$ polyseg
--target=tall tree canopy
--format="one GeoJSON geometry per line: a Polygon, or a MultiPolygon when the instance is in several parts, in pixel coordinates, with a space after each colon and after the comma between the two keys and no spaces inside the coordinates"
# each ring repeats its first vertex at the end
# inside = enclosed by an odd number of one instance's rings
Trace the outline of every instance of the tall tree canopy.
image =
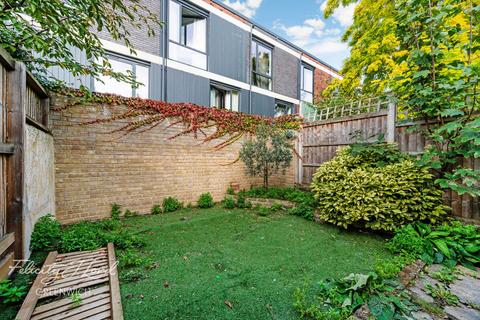
{"type": "Polygon", "coordinates": [[[111,38],[122,42],[134,53],[134,49],[129,40],[129,26],[145,30],[149,35],[153,35],[160,23],[158,19],[158,13],[152,12],[139,0],[0,0],[0,45],[16,59],[25,63],[28,69],[34,73],[44,85],[56,80],[49,75],[47,68],[54,66],[58,66],[70,72],[75,76],[90,75],[97,79],[102,74],[111,76],[121,81],[136,83],[131,75],[114,72],[112,69],[97,33],[102,32],[107,32],[111,38]],[[72,53],[72,48],[78,48],[84,52],[90,64],[83,64],[75,59],[72,53]]]}
{"type": "MultiPolygon", "coordinates": [[[[480,171],[463,166],[457,162],[459,158],[480,158],[480,107],[479,103],[480,61],[480,0],[360,0],[355,10],[354,21],[344,35],[343,40],[348,42],[351,48],[351,56],[345,61],[342,71],[345,77],[343,81],[334,81],[327,91],[327,95],[337,93],[344,97],[352,98],[361,95],[379,95],[392,92],[398,101],[399,108],[407,113],[410,119],[421,119],[426,122],[425,135],[433,142],[424,155],[422,162],[431,166],[438,174],[438,183],[442,186],[459,192],[480,195],[480,171]]],[[[329,0],[325,13],[328,18],[338,6],[358,2],[353,0],[329,0]]]]}

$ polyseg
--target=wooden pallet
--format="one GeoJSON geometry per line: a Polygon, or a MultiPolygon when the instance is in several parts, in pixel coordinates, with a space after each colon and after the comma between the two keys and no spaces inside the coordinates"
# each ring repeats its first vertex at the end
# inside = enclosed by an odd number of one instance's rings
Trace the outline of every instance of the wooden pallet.
{"type": "Polygon", "coordinates": [[[98,250],[61,254],[50,252],[40,272],[34,282],[16,317],[17,320],[63,319],[76,320],[85,319],[98,320],[105,319],[122,320],[123,316],[116,263],[113,244],[108,244],[107,248],[102,248],[98,250]]]}

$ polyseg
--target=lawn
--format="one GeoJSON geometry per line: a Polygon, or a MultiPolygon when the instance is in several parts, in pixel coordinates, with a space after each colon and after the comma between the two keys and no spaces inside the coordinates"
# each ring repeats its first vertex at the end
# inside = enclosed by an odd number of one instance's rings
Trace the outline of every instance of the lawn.
{"type": "Polygon", "coordinates": [[[136,282],[121,283],[122,300],[126,319],[295,319],[296,315],[293,306],[293,293],[295,288],[330,277],[341,277],[353,272],[371,272],[376,259],[390,257],[384,246],[384,241],[381,237],[359,232],[349,232],[330,226],[310,222],[301,218],[282,214],[266,217],[257,216],[253,211],[214,208],[209,210],[189,209],[164,215],[129,218],[126,222],[127,227],[137,232],[144,233],[147,240],[146,254],[159,264],[157,268],[146,273],[146,278],[136,282]]]}

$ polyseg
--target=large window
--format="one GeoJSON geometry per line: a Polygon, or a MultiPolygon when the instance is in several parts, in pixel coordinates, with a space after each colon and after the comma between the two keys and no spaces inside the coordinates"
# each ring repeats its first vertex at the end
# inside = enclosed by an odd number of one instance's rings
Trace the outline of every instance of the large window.
{"type": "Polygon", "coordinates": [[[301,72],[301,100],[305,102],[312,103],[313,103],[314,80],[314,72],[312,67],[306,65],[302,65],[301,72]]]}
{"type": "Polygon", "coordinates": [[[251,56],[252,78],[252,84],[263,89],[272,90],[272,48],[261,42],[255,39],[252,41],[251,56]]]}
{"type": "Polygon", "coordinates": [[[109,61],[114,72],[121,72],[125,74],[131,73],[140,85],[137,88],[128,83],[120,82],[109,76],[104,75],[100,76],[100,80],[94,80],[93,91],[104,93],[109,93],[121,95],[127,97],[134,97],[149,98],[149,66],[141,62],[115,56],[110,56],[109,61]]]}
{"type": "Polygon", "coordinates": [[[207,69],[206,41],[207,33],[207,16],[203,13],[185,5],[176,2],[171,0],[169,2],[169,58],[181,62],[203,69],[207,69]]]}
{"type": "Polygon", "coordinates": [[[210,97],[212,107],[234,111],[239,111],[239,90],[222,85],[214,83],[215,84],[211,84],[210,97]]]}
{"type": "Polygon", "coordinates": [[[275,117],[283,116],[284,115],[288,115],[292,114],[293,110],[293,105],[290,103],[282,101],[277,100],[275,103],[275,117]]]}

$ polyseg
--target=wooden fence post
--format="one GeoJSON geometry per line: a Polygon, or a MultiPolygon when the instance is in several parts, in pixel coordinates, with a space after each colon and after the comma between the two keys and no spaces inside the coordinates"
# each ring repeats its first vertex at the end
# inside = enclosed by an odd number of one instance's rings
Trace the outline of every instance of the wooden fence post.
{"type": "Polygon", "coordinates": [[[7,233],[14,232],[15,236],[14,251],[16,260],[23,258],[23,214],[24,180],[24,149],[25,127],[25,107],[26,85],[26,69],[24,64],[15,62],[15,70],[9,72],[7,82],[7,108],[8,112],[7,133],[8,137],[7,142],[14,145],[14,153],[8,158],[7,165],[7,233]]]}
{"type": "Polygon", "coordinates": [[[395,142],[395,136],[396,116],[396,104],[393,102],[389,102],[388,105],[388,112],[387,117],[386,132],[385,136],[386,142],[391,143],[395,142]]]}

